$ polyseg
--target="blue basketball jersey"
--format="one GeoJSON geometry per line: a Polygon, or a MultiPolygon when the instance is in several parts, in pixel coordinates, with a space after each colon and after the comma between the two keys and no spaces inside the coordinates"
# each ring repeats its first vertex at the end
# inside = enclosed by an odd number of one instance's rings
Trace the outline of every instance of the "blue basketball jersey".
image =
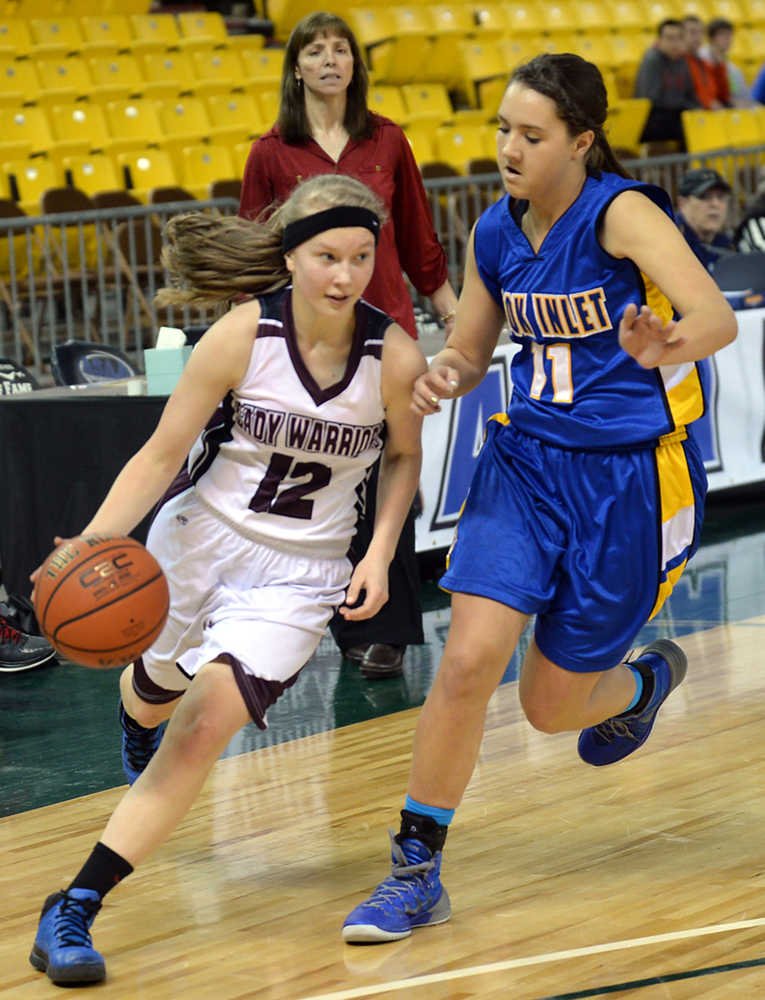
{"type": "Polygon", "coordinates": [[[630,259],[617,259],[604,251],[597,235],[609,202],[626,189],[636,189],[672,216],[670,200],[662,189],[604,172],[597,176],[588,176],[578,198],[556,222],[535,254],[520,224],[524,203],[516,203],[507,195],[481,215],[475,231],[475,253],[478,271],[487,289],[504,310],[511,338],[522,347],[512,361],[513,388],[508,413],[514,425],[528,434],[559,446],[590,449],[617,449],[655,441],[700,417],[705,409],[697,365],[692,362],[645,370],[618,345],[618,326],[627,304],[647,304],[666,322],[674,316],[670,302],[630,259]]]}

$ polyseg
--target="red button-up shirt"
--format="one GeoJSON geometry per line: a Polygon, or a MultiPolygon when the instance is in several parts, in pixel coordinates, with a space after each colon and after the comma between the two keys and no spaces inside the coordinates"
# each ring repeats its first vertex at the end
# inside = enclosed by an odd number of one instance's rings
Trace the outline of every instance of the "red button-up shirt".
{"type": "Polygon", "coordinates": [[[276,126],[253,143],[245,168],[240,203],[240,216],[254,218],[274,201],[284,202],[299,181],[324,173],[342,173],[358,178],[377,194],[388,208],[389,220],[381,230],[373,276],[364,294],[365,299],[388,314],[416,339],[417,334],[411,297],[402,275],[402,268],[413,285],[422,295],[429,296],[447,280],[448,272],[446,256],[435,234],[430,208],[421,175],[403,130],[388,119],[373,113],[375,131],[371,139],[349,140],[336,163],[313,139],[293,145],[284,142],[276,126]]]}

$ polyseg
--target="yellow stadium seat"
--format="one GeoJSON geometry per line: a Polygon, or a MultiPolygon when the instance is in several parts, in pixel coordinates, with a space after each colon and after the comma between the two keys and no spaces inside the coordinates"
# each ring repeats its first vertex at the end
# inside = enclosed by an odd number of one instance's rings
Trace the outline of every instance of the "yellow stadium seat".
{"type": "MultiPolygon", "coordinates": [[[[639,0],[614,0],[608,5],[611,13],[613,29],[620,32],[641,31],[648,27],[655,31],[656,25],[648,23],[646,14],[643,10],[639,0]]],[[[641,51],[637,58],[643,56],[641,51]]]]}
{"type": "Polygon", "coordinates": [[[509,21],[505,7],[499,2],[492,2],[478,5],[473,9],[474,17],[476,23],[475,40],[485,42],[499,40],[515,33],[515,27],[509,21]]]}
{"type": "Polygon", "coordinates": [[[219,12],[213,11],[186,11],[178,13],[177,18],[181,45],[188,45],[201,39],[210,40],[217,45],[225,46],[228,41],[228,34],[223,16],[219,12]]]}
{"type": "Polygon", "coordinates": [[[718,111],[694,110],[681,111],[682,124],[688,153],[704,152],[721,149],[729,146],[729,140],[725,115],[718,111]]]}
{"type": "Polygon", "coordinates": [[[575,26],[579,31],[610,30],[614,25],[614,21],[610,6],[606,0],[571,0],[571,5],[575,18],[575,26]]]}
{"type": "Polygon", "coordinates": [[[403,126],[410,120],[408,115],[407,106],[402,95],[402,88],[392,85],[376,84],[370,87],[368,95],[368,108],[386,117],[403,126]]]}
{"type": "Polygon", "coordinates": [[[569,50],[594,63],[602,72],[612,72],[614,67],[614,52],[611,33],[597,31],[577,33],[571,41],[571,46],[569,50]]]}
{"type": "Polygon", "coordinates": [[[182,150],[181,165],[181,184],[197,198],[201,200],[206,198],[211,184],[215,181],[230,179],[241,176],[235,168],[233,157],[228,147],[220,145],[198,144],[186,147],[182,150]]]}
{"type": "MultiPolygon", "coordinates": [[[[227,93],[245,87],[245,73],[237,51],[219,48],[208,51],[195,51],[191,53],[192,62],[194,69],[194,90],[205,94],[220,93],[227,93]]],[[[256,51],[256,57],[260,53],[256,51]]]]}
{"type": "Polygon", "coordinates": [[[150,191],[154,188],[171,186],[179,184],[177,172],[170,157],[165,151],[152,149],[137,151],[129,151],[118,154],[117,160],[124,176],[124,186],[143,202],[148,202],[150,191]]]}
{"type": "Polygon", "coordinates": [[[81,32],[85,40],[83,50],[90,54],[97,54],[102,51],[108,53],[130,50],[133,39],[127,14],[110,14],[102,16],[91,14],[81,16],[79,20],[81,32]]]}
{"type": "Polygon", "coordinates": [[[405,131],[406,135],[418,164],[429,163],[436,160],[435,125],[423,120],[408,126],[405,131]]]}
{"type": "Polygon", "coordinates": [[[417,23],[415,7],[404,8],[395,13],[394,8],[374,7],[358,8],[349,10],[350,22],[358,41],[366,55],[371,80],[376,83],[399,84],[422,78],[428,47],[428,39],[417,23]]]}
{"type": "Polygon", "coordinates": [[[252,146],[252,142],[242,142],[234,144],[231,148],[231,151],[235,168],[238,176],[242,176],[244,172],[245,166],[252,146]]]}
{"type": "Polygon", "coordinates": [[[674,0],[643,0],[642,7],[644,14],[643,27],[647,26],[655,32],[659,24],[664,20],[668,18],[677,18],[681,16],[675,3],[674,0]]]}
{"type": "Polygon", "coordinates": [[[27,102],[35,101],[39,95],[41,85],[34,62],[28,59],[18,60],[8,53],[0,51],[0,79],[2,83],[0,90],[0,106],[18,107],[27,102]]]}
{"type": "Polygon", "coordinates": [[[59,159],[67,155],[89,154],[97,150],[103,151],[111,148],[110,134],[104,109],[100,104],[85,102],[68,102],[52,106],[49,110],[50,120],[55,141],[52,153],[59,159]]]}
{"type": "Polygon", "coordinates": [[[639,155],[640,149],[640,139],[650,110],[651,102],[646,98],[620,99],[609,103],[608,113],[605,128],[605,132],[610,145],[615,149],[628,151],[635,156],[639,155]]]}
{"type": "Polygon", "coordinates": [[[742,0],[742,5],[745,23],[752,26],[761,26],[765,25],[765,0],[742,0]]]}
{"type": "Polygon", "coordinates": [[[87,100],[93,92],[94,83],[85,60],[79,54],[62,57],[54,53],[34,59],[41,86],[38,101],[46,105],[71,100],[87,100]]]}
{"type": "Polygon", "coordinates": [[[145,91],[145,81],[137,57],[129,53],[120,53],[116,55],[99,55],[87,57],[87,62],[95,85],[94,98],[102,102],[125,99],[142,96],[145,91]]]}
{"type": "Polygon", "coordinates": [[[545,4],[532,0],[509,0],[504,5],[509,32],[513,34],[518,33],[531,33],[539,35],[548,29],[545,4]]]}
{"type": "Polygon", "coordinates": [[[726,130],[729,142],[732,146],[742,148],[760,145],[762,142],[760,122],[759,117],[753,108],[732,108],[717,112],[724,117],[726,130]]]}
{"type": "Polygon", "coordinates": [[[144,79],[143,91],[146,95],[162,99],[194,93],[195,70],[190,53],[176,50],[166,50],[152,49],[141,54],[139,58],[144,79]]]}
{"type": "Polygon", "coordinates": [[[284,51],[279,48],[265,48],[259,51],[244,49],[239,53],[242,66],[243,77],[242,81],[246,89],[279,88],[281,84],[282,71],[284,59],[284,51]]]}
{"type": "Polygon", "coordinates": [[[34,44],[33,49],[35,56],[46,52],[65,54],[80,52],[84,41],[79,25],[79,20],[74,17],[63,16],[54,18],[31,18],[29,22],[30,31],[34,44]]]}
{"type": "Polygon", "coordinates": [[[739,0],[714,0],[714,16],[718,18],[723,18],[730,21],[736,27],[743,24],[745,20],[743,7],[739,0]]]}
{"type": "Polygon", "coordinates": [[[699,17],[701,21],[706,23],[713,15],[710,11],[710,5],[704,0],[681,0],[678,9],[677,16],[681,18],[687,16],[695,16],[699,17]]]}
{"type": "Polygon", "coordinates": [[[401,92],[406,111],[406,117],[409,123],[433,122],[438,125],[454,121],[455,115],[448,93],[447,89],[444,85],[423,83],[414,83],[401,86],[401,92]]]}
{"type": "Polygon", "coordinates": [[[573,7],[565,0],[553,0],[544,4],[545,31],[549,32],[558,31],[565,31],[572,32],[580,26],[577,14],[573,7]]]}
{"type": "Polygon", "coordinates": [[[164,132],[153,100],[145,98],[123,99],[106,102],[105,111],[110,134],[113,138],[112,148],[117,152],[157,145],[164,139],[164,132]]]}
{"type": "Polygon", "coordinates": [[[20,17],[0,17],[0,53],[8,54],[18,58],[28,54],[34,43],[27,19],[20,17]]]}
{"type": "Polygon", "coordinates": [[[40,107],[30,106],[19,108],[0,108],[0,142],[27,142],[31,144],[31,154],[37,154],[45,153],[55,144],[50,124],[45,110],[40,107]]]}
{"type": "Polygon", "coordinates": [[[173,13],[134,13],[129,15],[130,28],[134,39],[131,49],[135,51],[144,51],[152,47],[161,49],[174,48],[178,47],[181,39],[177,23],[173,13]]]}
{"type": "Polygon", "coordinates": [[[437,37],[467,38],[475,34],[477,29],[473,8],[466,3],[439,3],[429,4],[427,8],[432,28],[437,37]]]}
{"type": "Polygon", "coordinates": [[[197,144],[207,140],[211,133],[212,128],[206,105],[201,97],[189,96],[157,103],[162,132],[161,148],[172,156],[176,171],[180,173],[181,154],[184,146],[197,144]]]}
{"type": "Polygon", "coordinates": [[[512,35],[499,42],[499,49],[505,62],[506,72],[503,86],[512,71],[517,67],[527,62],[540,53],[539,39],[536,35],[512,35]]]}
{"type": "Polygon", "coordinates": [[[103,192],[123,188],[124,179],[120,177],[113,159],[105,153],[91,153],[93,154],[64,156],[61,162],[67,183],[70,183],[90,196],[103,192]]]}
{"type": "Polygon", "coordinates": [[[492,155],[494,151],[487,147],[487,134],[483,126],[477,125],[461,127],[449,126],[438,126],[435,132],[436,154],[438,159],[456,168],[461,173],[465,175],[468,171],[468,164],[469,160],[482,159],[492,155]]]}
{"type": "Polygon", "coordinates": [[[281,94],[279,89],[271,88],[258,89],[255,95],[260,111],[260,121],[267,123],[268,129],[277,121],[279,114],[281,94]]]}
{"type": "Polygon", "coordinates": [[[498,78],[504,81],[507,79],[507,66],[501,50],[497,44],[467,41],[459,43],[454,58],[460,62],[460,89],[471,107],[483,106],[481,98],[481,87],[487,81],[498,78]]]}
{"type": "Polygon", "coordinates": [[[263,118],[260,106],[254,95],[241,93],[222,95],[211,95],[205,99],[211,125],[210,132],[212,137],[221,139],[231,145],[237,142],[251,140],[271,127],[272,121],[263,118]]]}
{"type": "Polygon", "coordinates": [[[53,161],[40,157],[26,160],[5,161],[2,166],[10,196],[17,200],[26,214],[39,215],[39,203],[42,193],[47,189],[60,186],[64,183],[63,171],[53,161]]]}

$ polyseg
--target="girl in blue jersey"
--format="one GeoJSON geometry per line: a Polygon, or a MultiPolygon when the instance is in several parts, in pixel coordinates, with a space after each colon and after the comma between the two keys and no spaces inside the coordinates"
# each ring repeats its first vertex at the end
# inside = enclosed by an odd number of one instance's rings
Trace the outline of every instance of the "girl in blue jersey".
{"type": "Polygon", "coordinates": [[[669,199],[663,190],[631,180],[617,163],[603,132],[607,107],[605,87],[597,67],[572,54],[541,55],[514,72],[498,109],[497,155],[507,195],[483,214],[471,235],[455,330],[415,386],[413,406],[421,415],[437,411],[440,400],[467,393],[483,379],[504,323],[520,349],[512,363],[513,390],[508,412],[491,420],[441,584],[453,593],[450,630],[439,670],[417,724],[411,773],[400,832],[393,840],[393,873],[344,922],[343,937],[348,942],[376,942],[406,937],[414,927],[447,921],[451,906],[440,880],[441,853],[448,826],[474,769],[482,737],[486,708],[531,614],[537,619],[519,681],[520,704],[533,727],[549,733],[580,729],[579,755],[591,765],[620,761],[646,741],[660,705],[685,676],[686,658],[676,643],[659,639],[631,658],[626,655],[639,629],[660,608],[698,544],[706,482],[701,457],[685,426],[704,412],[696,362],[735,339],[736,317],[673,223],[669,199]]]}
{"type": "Polygon", "coordinates": [[[164,302],[225,301],[236,291],[256,296],[225,313],[198,342],[151,438],[123,468],[83,534],[126,535],[163,498],[146,542],[165,572],[170,592],[170,616],[158,640],[121,678],[124,735],[140,745],[124,756],[132,786],[118,804],[94,850],[67,889],[51,894],[44,904],[30,962],[56,983],[97,982],[105,977],[104,959],[92,946],[89,929],[107,893],[169,835],[192,804],[212,766],[237,731],[251,720],[264,729],[266,711],[294,681],[316,648],[335,609],[353,621],[373,616],[387,601],[389,565],[419,481],[421,418],[410,411],[411,387],[426,365],[418,345],[389,317],[360,299],[372,275],[384,207],[358,179],[327,173],[300,184],[276,213],[263,223],[198,214],[177,219],[170,225],[170,268],[187,286],[164,294],[164,302]],[[365,478],[384,447],[374,533],[365,555],[354,568],[348,554],[363,499],[365,478]],[[188,455],[187,475],[177,490],[168,488],[188,455]],[[160,743],[157,725],[171,719],[160,743]]]}

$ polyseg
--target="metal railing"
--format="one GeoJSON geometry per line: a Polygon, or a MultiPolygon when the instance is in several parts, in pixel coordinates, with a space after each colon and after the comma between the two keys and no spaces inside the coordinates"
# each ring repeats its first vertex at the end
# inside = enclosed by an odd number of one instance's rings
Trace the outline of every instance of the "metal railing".
{"type": "Polygon", "coordinates": [[[169,281],[161,260],[162,232],[169,216],[199,209],[236,215],[239,203],[232,198],[175,202],[30,217],[0,218],[0,356],[12,358],[42,377],[47,371],[55,344],[78,338],[122,350],[142,368],[142,350],[154,344],[157,327],[163,325],[187,327],[208,322],[212,316],[196,309],[158,309],[153,300],[157,290],[169,281]]]}
{"type": "MultiPolygon", "coordinates": [[[[156,291],[169,279],[160,261],[164,224],[171,215],[200,210],[236,215],[238,204],[232,197],[195,202],[183,201],[31,217],[0,218],[0,355],[26,365],[36,376],[47,378],[53,346],[66,340],[81,339],[119,349],[143,369],[143,348],[153,346],[159,325],[190,327],[207,325],[215,315],[198,310],[157,309],[153,301],[156,291]]],[[[469,176],[428,177],[424,183],[429,196],[435,227],[448,258],[450,278],[455,289],[461,288],[466,248],[471,227],[482,211],[504,193],[498,172],[469,176]]],[[[728,149],[706,154],[673,155],[625,161],[625,166],[634,177],[664,187],[675,201],[680,177],[692,166],[710,165],[726,176],[733,187],[731,224],[737,221],[745,204],[755,191],[758,167],[765,159],[765,145],[744,150],[728,149]]],[[[428,311],[428,306],[413,292],[416,304],[428,311]]]]}

